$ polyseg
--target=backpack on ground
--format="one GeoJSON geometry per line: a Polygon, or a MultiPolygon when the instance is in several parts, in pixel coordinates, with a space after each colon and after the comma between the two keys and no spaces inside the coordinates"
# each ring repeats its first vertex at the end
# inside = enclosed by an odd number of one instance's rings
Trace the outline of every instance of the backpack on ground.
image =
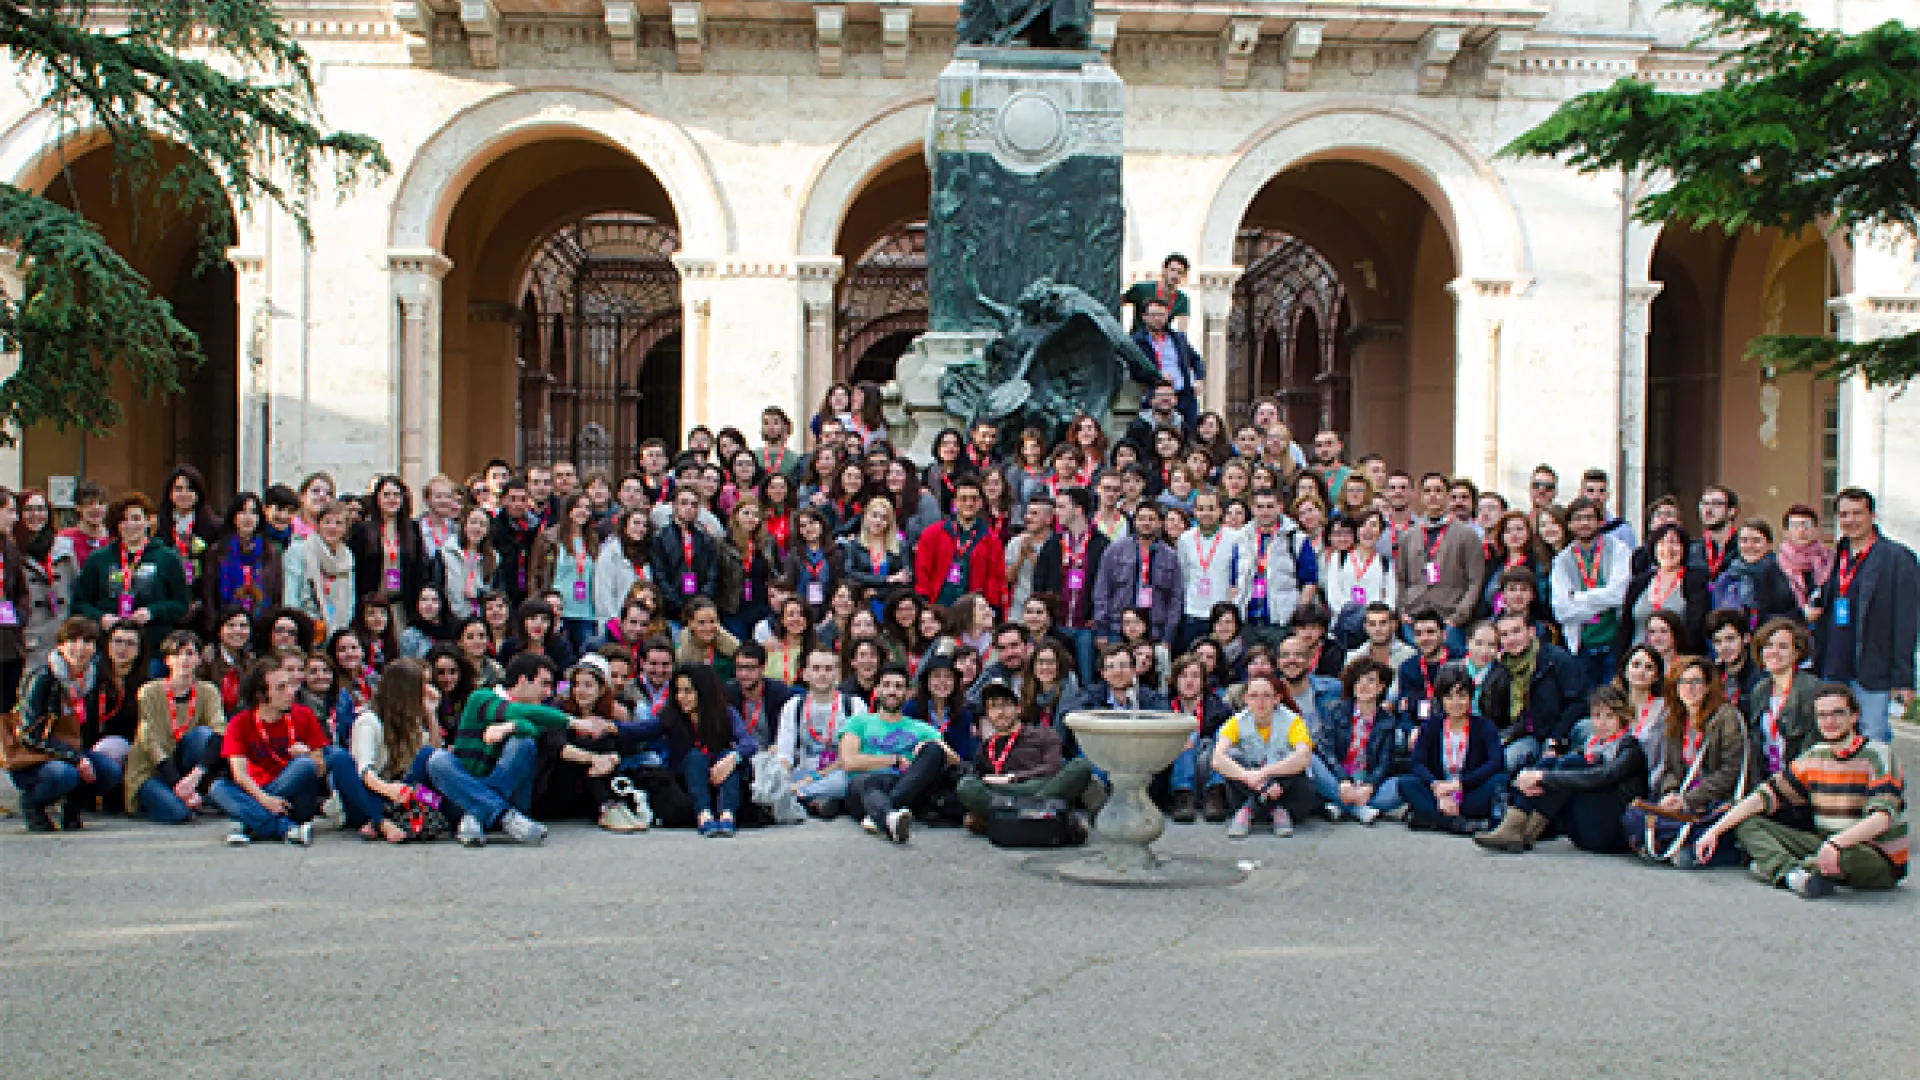
{"type": "Polygon", "coordinates": [[[1066,800],[1032,795],[995,795],[990,803],[987,838],[996,847],[1020,849],[1031,848],[1053,848],[1079,845],[1085,838],[1074,819],[1070,804],[1066,800]]]}

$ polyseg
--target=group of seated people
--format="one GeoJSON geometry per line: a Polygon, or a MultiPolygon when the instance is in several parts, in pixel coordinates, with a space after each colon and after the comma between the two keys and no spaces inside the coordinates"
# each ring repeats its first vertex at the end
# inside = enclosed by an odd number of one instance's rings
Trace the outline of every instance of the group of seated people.
{"type": "Polygon", "coordinates": [[[1308,468],[1271,417],[1244,439],[1192,430],[1161,386],[1122,467],[1098,426],[1073,425],[1059,448],[1028,439],[1003,463],[990,424],[942,438],[922,471],[852,415],[816,418],[814,453],[789,459],[785,414],[768,410],[762,451],[710,436],[668,469],[658,445],[619,484],[568,467],[431,480],[421,517],[403,480],[380,476],[364,500],[336,499],[331,477],[233,501],[216,519],[197,471],[181,466],[160,510],[138,493],[85,493],[77,526],[55,533],[42,494],[0,492],[0,680],[17,713],[0,743],[28,831],[81,829],[87,812],[123,812],[170,824],[223,814],[230,844],[311,843],[317,819],[377,841],[542,842],[548,821],[582,817],[615,834],[688,827],[707,837],[841,816],[901,844],[921,821],[985,831],[1009,795],[1059,800],[1084,833],[1108,790],[1066,721],[1082,709],[1169,711],[1193,718],[1193,735],[1152,791],[1176,822],[1224,822],[1231,840],[1321,817],[1467,835],[1492,852],[1525,852],[1548,837],[1682,867],[1739,863],[1804,895],[1896,884],[1906,866],[1903,779],[1861,680],[1883,683],[1861,587],[1910,593],[1912,554],[1874,531],[1823,564],[1782,566],[1773,552],[1691,542],[1675,522],[1657,519],[1638,552],[1591,488],[1568,508],[1506,513],[1436,473],[1419,482],[1425,514],[1410,514],[1411,476],[1342,465],[1338,440],[1318,439],[1308,468]],[[1836,679],[1808,627],[1857,652],[1857,667],[1836,679]],[[1840,613],[1821,613],[1820,589],[1834,588],[1840,613]]]}

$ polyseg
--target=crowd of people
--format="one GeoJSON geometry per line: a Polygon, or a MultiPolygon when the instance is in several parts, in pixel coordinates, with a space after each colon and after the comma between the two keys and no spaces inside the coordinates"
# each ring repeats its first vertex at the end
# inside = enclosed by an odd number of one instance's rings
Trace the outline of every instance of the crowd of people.
{"type": "Polygon", "coordinates": [[[678,454],[650,439],[626,474],[496,461],[462,482],[436,475],[417,493],[391,475],[352,497],[324,473],[215,504],[198,470],[179,465],[158,498],[81,484],[65,529],[42,492],[0,492],[0,746],[29,832],[82,828],[87,813],[122,812],[173,825],[216,812],[232,822],[227,843],[311,843],[316,819],[379,841],[541,842],[549,820],[584,817],[617,834],[677,826],[709,836],[842,815],[897,843],[928,819],[983,831],[1006,795],[1039,796],[1096,813],[1108,790],[1064,719],[1078,709],[1165,709],[1194,718],[1188,746],[1153,788],[1174,819],[1289,835],[1307,817],[1371,825],[1385,816],[1517,854],[1556,834],[1593,853],[1634,853],[1678,867],[1733,863],[1803,895],[1895,885],[1907,868],[1904,792],[1888,714],[1912,703],[1920,580],[1912,551],[1878,531],[1872,494],[1841,490],[1831,543],[1816,510],[1796,505],[1777,523],[1742,515],[1737,494],[1717,484],[1701,494],[1693,536],[1674,498],[1656,500],[1641,524],[1614,516],[1607,473],[1588,469],[1565,500],[1556,471],[1541,465],[1517,502],[1436,471],[1417,476],[1371,454],[1351,463],[1335,430],[1299,446],[1269,399],[1239,428],[1195,408],[1203,371],[1170,315],[1180,269],[1169,261],[1169,283],[1135,295],[1141,345],[1163,374],[1119,439],[1095,416],[1076,418],[1059,441],[983,422],[937,435],[928,462],[909,460],[890,443],[875,385],[833,386],[801,437],[781,407],[763,411],[757,448],[738,430],[693,428],[678,454]]]}

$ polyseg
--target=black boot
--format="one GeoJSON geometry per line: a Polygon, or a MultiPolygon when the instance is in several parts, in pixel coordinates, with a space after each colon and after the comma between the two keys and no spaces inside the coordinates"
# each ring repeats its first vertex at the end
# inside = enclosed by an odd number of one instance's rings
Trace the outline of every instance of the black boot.
{"type": "Polygon", "coordinates": [[[1175,822],[1190,823],[1196,820],[1196,801],[1192,790],[1174,792],[1172,817],[1175,822]]]}
{"type": "Polygon", "coordinates": [[[1207,787],[1203,798],[1202,815],[1206,821],[1216,823],[1225,821],[1229,815],[1225,789],[1217,785],[1207,787]]]}
{"type": "Polygon", "coordinates": [[[85,827],[81,817],[81,808],[79,800],[70,798],[62,801],[62,811],[60,825],[61,831],[80,831],[85,827]]]}
{"type": "Polygon", "coordinates": [[[29,833],[53,833],[56,829],[46,807],[36,807],[30,808],[22,806],[20,812],[29,833]]]}

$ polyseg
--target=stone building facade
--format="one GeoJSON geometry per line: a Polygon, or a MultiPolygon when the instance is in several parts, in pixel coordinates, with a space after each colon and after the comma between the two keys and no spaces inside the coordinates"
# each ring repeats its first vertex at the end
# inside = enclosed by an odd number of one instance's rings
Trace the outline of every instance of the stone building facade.
{"type": "MultiPolygon", "coordinates": [[[[228,270],[195,276],[184,223],[132,212],[88,132],[61,132],[16,83],[0,91],[0,177],[68,199],[96,222],[204,336],[211,360],[177,400],[130,403],[126,424],[107,440],[31,430],[0,462],[0,480],[31,485],[82,472],[116,486],[157,486],[175,459],[194,460],[226,491],[329,469],[351,490],[380,472],[466,475],[494,456],[623,468],[638,440],[700,423],[749,431],[767,403],[808,415],[834,379],[882,380],[926,320],[923,243],[929,185],[923,150],[935,78],[950,57],[957,3],[736,3],[731,0],[295,0],[282,11],[316,58],[326,121],[380,138],[395,167],[390,179],[318,206],[310,246],[278,212],[243,221],[228,270]]],[[[1920,289],[1912,248],[1836,237],[1701,232],[1628,223],[1622,179],[1499,157],[1499,149],[1571,95],[1628,76],[1682,89],[1712,84],[1710,58],[1686,48],[1692,24],[1648,0],[1226,0],[1121,0],[1097,6],[1096,39],[1127,86],[1125,273],[1143,279],[1176,250],[1193,260],[1191,335],[1211,365],[1206,404],[1236,417],[1260,394],[1278,395],[1299,438],[1325,423],[1408,468],[1449,470],[1518,495],[1535,463],[1611,469],[1630,510],[1661,491],[1691,499],[1717,478],[1768,517],[1856,482],[1884,493],[1895,530],[1920,533],[1920,482],[1893,466],[1920,453],[1920,406],[1865,387],[1761,370],[1743,356],[1746,341],[1771,329],[1868,337],[1920,325],[1920,289]]],[[[1897,13],[1895,0],[1832,0],[1810,14],[1857,29],[1897,13]]]]}

